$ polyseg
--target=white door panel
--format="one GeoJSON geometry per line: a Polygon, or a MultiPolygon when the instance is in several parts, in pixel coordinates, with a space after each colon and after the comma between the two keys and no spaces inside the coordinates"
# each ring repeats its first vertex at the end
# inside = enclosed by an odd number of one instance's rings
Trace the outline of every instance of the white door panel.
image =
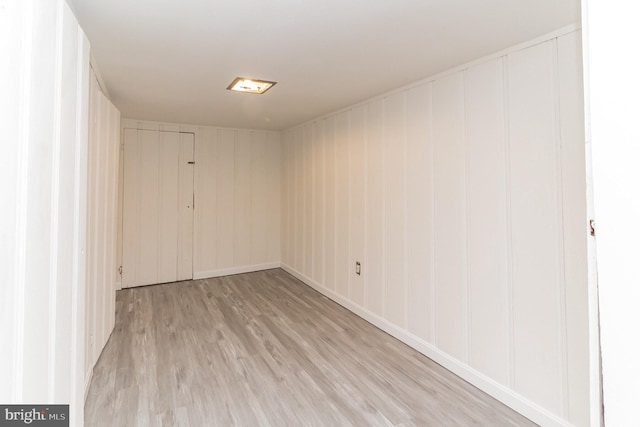
{"type": "Polygon", "coordinates": [[[127,287],[192,279],[193,188],[193,164],[194,134],[148,130],[124,129],[124,186],[123,209],[123,287],[127,287]]]}
{"type": "Polygon", "coordinates": [[[188,280],[193,278],[193,227],[194,217],[193,213],[194,205],[194,134],[188,133],[180,133],[179,149],[180,151],[180,159],[178,171],[179,199],[178,235],[179,235],[177,250],[177,280],[188,280]]]}

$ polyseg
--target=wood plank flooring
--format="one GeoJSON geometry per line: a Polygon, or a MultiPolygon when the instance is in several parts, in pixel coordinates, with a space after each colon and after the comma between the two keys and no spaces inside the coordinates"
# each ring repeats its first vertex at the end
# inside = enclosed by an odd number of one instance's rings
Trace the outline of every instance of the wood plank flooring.
{"type": "Polygon", "coordinates": [[[128,289],[117,293],[116,327],[95,368],[85,408],[85,426],[432,426],[529,426],[534,424],[417,352],[318,293],[280,269],[224,277],[128,289]]]}

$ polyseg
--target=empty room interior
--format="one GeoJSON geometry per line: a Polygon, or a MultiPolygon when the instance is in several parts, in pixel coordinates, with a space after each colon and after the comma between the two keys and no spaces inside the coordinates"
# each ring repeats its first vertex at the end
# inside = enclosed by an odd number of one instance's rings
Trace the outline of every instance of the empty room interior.
{"type": "Polygon", "coordinates": [[[16,206],[3,214],[13,236],[1,253],[9,262],[10,285],[2,289],[4,341],[1,403],[68,403],[71,425],[104,426],[322,425],[393,426],[505,425],[592,426],[604,424],[603,382],[595,263],[593,208],[585,91],[585,11],[579,0],[488,1],[274,1],[27,0],[2,2],[2,45],[17,65],[2,70],[7,104],[15,101],[5,133],[21,143],[6,148],[2,172],[16,206]]]}

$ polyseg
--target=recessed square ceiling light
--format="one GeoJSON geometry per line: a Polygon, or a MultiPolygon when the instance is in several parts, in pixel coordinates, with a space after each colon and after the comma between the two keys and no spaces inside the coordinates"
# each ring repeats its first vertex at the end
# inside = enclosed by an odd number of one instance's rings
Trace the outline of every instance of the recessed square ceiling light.
{"type": "Polygon", "coordinates": [[[268,90],[277,83],[263,80],[251,79],[242,77],[238,77],[227,87],[227,91],[228,90],[258,94],[262,94],[268,90]]]}

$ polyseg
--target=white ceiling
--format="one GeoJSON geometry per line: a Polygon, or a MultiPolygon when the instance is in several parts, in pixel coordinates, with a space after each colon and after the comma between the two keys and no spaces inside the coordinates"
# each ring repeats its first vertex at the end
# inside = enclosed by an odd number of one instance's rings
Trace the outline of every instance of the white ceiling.
{"type": "Polygon", "coordinates": [[[91,42],[93,56],[113,101],[125,117],[182,123],[265,129],[283,129],[472,60],[580,21],[580,0],[200,0],[70,0],[80,22],[91,42]],[[226,90],[227,85],[238,76],[278,81],[277,85],[264,95],[234,93],[226,90]]]}

